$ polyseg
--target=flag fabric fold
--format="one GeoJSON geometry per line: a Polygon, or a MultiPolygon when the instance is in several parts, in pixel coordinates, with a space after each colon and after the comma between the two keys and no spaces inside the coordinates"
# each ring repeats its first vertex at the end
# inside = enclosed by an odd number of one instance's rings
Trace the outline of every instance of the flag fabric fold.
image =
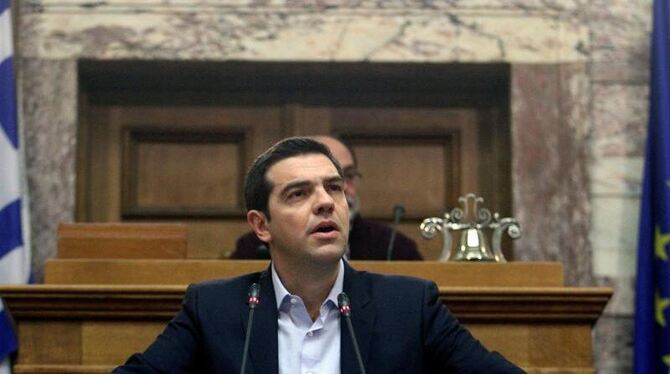
{"type": "MultiPolygon", "coordinates": [[[[9,0],[0,0],[0,284],[7,284],[28,283],[30,276],[30,254],[26,245],[24,245],[23,216],[22,170],[21,165],[19,131],[17,117],[16,87],[14,70],[12,28],[11,5],[9,0]]],[[[16,351],[18,347],[17,340],[11,324],[7,310],[0,298],[0,373],[9,372],[8,361],[9,355],[16,351]]]]}
{"type": "Polygon", "coordinates": [[[653,6],[653,28],[651,42],[651,61],[649,118],[639,224],[637,277],[636,282],[634,347],[634,374],[670,373],[670,64],[670,0],[655,0],[653,6]]]}

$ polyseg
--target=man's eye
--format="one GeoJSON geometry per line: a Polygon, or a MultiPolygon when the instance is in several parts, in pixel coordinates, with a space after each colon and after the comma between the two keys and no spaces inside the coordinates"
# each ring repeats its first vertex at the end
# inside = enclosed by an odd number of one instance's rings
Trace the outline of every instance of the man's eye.
{"type": "Polygon", "coordinates": [[[336,183],[329,185],[328,189],[329,188],[332,191],[342,191],[343,189],[343,188],[342,184],[336,183]]]}
{"type": "Polygon", "coordinates": [[[288,200],[293,199],[299,198],[303,196],[304,196],[304,191],[300,190],[296,190],[291,192],[287,195],[288,200]]]}

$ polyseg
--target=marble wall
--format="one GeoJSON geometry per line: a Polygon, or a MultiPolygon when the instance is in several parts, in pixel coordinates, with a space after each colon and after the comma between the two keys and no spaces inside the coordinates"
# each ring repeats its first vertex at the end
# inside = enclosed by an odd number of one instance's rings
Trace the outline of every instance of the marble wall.
{"type": "Polygon", "coordinates": [[[634,281],[636,265],[637,231],[648,105],[649,37],[651,30],[651,0],[625,1],[609,1],[599,0],[591,2],[589,15],[591,47],[590,67],[593,129],[590,142],[591,163],[590,168],[591,181],[592,227],[589,236],[593,259],[593,274],[600,284],[614,286],[615,293],[595,331],[596,341],[599,345],[599,368],[604,373],[630,373],[632,365],[632,338],[634,303],[634,281]]]}
{"type": "Polygon", "coordinates": [[[103,59],[237,60],[270,61],[353,61],[414,63],[475,62],[507,62],[512,64],[512,135],[514,215],[520,220],[525,235],[517,246],[517,259],[563,261],[569,285],[603,284],[615,287],[615,295],[595,330],[599,373],[629,373],[631,364],[631,325],[636,232],[646,117],[650,18],[650,0],[453,0],[449,1],[283,0],[150,0],[93,2],[85,0],[29,0],[17,2],[18,63],[29,178],[34,265],[39,277],[45,260],[55,254],[55,229],[58,223],[72,221],[74,215],[77,106],[77,60],[82,58],[103,59]]]}

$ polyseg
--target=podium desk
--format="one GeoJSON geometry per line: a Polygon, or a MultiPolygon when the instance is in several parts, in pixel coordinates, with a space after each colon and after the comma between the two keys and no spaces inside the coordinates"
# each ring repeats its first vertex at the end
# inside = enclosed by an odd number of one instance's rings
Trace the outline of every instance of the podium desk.
{"type": "MultiPolygon", "coordinates": [[[[231,276],[265,268],[268,261],[128,260],[85,260],[57,259],[47,264],[46,285],[0,286],[0,293],[16,321],[20,343],[20,351],[15,373],[97,373],[108,372],[134,352],[144,350],[178,310],[187,284],[201,280],[231,276]]],[[[530,373],[594,373],[591,330],[613,291],[608,288],[563,287],[561,264],[552,263],[509,263],[505,264],[414,262],[401,263],[369,262],[351,262],[356,269],[419,276],[435,280],[439,287],[440,297],[457,317],[489,348],[498,351],[530,373]]]]}

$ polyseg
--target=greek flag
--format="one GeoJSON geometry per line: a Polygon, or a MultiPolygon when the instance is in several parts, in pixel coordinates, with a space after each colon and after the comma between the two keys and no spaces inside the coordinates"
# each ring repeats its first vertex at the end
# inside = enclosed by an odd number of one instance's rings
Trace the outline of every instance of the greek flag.
{"type": "MultiPolygon", "coordinates": [[[[30,255],[27,247],[24,243],[22,224],[25,217],[22,213],[22,204],[26,204],[22,196],[21,161],[17,111],[16,89],[13,62],[12,20],[9,0],[0,0],[0,284],[15,283],[28,283],[30,275],[30,255]]],[[[17,339],[11,325],[7,311],[0,299],[0,374],[9,372],[8,356],[17,350],[17,339]]]]}

